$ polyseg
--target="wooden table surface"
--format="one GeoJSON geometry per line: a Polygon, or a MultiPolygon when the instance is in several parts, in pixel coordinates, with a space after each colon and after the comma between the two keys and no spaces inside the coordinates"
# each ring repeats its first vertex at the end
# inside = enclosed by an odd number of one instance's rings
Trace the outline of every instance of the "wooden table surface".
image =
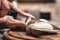
{"type": "Polygon", "coordinates": [[[4,32],[4,37],[10,40],[60,40],[60,30],[56,30],[57,34],[51,35],[40,35],[39,37],[35,37],[31,35],[29,35],[25,32],[15,31],[8,31],[4,32]]]}

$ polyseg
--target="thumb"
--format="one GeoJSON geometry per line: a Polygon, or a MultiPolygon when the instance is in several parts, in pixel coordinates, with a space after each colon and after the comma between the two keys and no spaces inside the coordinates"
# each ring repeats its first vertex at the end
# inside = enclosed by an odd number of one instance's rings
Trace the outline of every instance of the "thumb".
{"type": "Polygon", "coordinates": [[[34,19],[35,19],[35,16],[31,15],[29,16],[34,19]]]}

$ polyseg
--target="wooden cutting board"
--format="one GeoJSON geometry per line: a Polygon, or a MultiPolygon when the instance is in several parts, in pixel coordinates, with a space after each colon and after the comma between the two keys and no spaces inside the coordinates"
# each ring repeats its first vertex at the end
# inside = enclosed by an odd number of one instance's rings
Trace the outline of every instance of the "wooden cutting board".
{"type": "Polygon", "coordinates": [[[39,37],[35,37],[31,35],[29,35],[25,32],[15,31],[8,31],[4,32],[4,38],[8,40],[60,40],[60,30],[56,30],[57,32],[57,34],[53,35],[40,35],[39,37]]]}

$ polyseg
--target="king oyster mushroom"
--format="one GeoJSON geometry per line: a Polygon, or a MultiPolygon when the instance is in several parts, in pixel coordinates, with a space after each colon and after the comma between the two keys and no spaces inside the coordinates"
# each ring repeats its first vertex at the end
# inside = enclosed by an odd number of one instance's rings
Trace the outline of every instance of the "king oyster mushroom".
{"type": "MultiPolygon", "coordinates": [[[[56,33],[54,29],[53,31],[53,26],[50,24],[49,23],[47,20],[43,19],[38,19],[40,20],[35,21],[35,23],[33,23],[27,26],[26,29],[27,33],[32,34],[35,36],[39,36],[39,35],[43,33],[41,32],[47,32],[52,33],[56,33]]],[[[30,18],[26,21],[31,21],[31,18],[30,18]]]]}

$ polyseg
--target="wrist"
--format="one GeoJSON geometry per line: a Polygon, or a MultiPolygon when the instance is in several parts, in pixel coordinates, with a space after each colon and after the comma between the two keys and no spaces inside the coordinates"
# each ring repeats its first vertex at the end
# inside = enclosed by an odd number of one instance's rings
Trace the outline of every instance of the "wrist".
{"type": "Polygon", "coordinates": [[[7,20],[2,18],[0,18],[0,23],[6,23],[7,20]]]}

